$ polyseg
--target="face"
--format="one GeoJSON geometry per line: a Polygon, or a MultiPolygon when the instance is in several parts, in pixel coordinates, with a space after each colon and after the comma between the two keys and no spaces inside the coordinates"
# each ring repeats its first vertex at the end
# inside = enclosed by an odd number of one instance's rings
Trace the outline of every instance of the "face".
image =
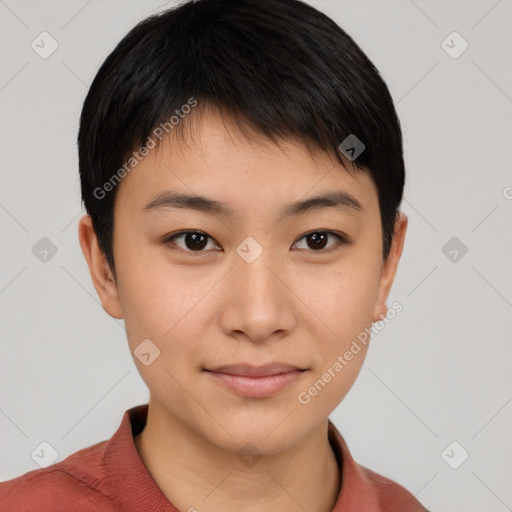
{"type": "Polygon", "coordinates": [[[401,252],[406,221],[403,215],[388,263],[382,261],[382,235],[377,190],[366,173],[349,174],[341,164],[322,152],[312,156],[297,142],[249,141],[212,111],[206,111],[186,145],[170,140],[148,154],[122,181],[117,192],[114,215],[114,252],[117,282],[98,270],[101,266],[97,245],[87,242],[86,218],[81,220],[80,237],[96,288],[108,314],[125,320],[129,345],[138,369],[151,394],[151,398],[168,418],[221,449],[237,450],[249,440],[264,454],[285,450],[321,424],[349,391],[364,361],[367,346],[361,343],[350,359],[344,356],[360,334],[381,316],[401,252]],[[202,196],[215,203],[182,200],[177,203],[176,194],[202,196]],[[337,193],[338,201],[309,201],[325,193],[337,193]],[[145,352],[145,365],[135,354],[145,352]]]}

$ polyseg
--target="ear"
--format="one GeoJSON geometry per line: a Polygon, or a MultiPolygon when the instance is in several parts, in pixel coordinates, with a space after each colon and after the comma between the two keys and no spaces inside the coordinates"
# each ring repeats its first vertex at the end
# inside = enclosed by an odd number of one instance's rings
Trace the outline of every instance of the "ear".
{"type": "Polygon", "coordinates": [[[376,304],[373,317],[373,322],[376,322],[384,318],[388,309],[386,303],[396,272],[403,249],[408,222],[408,218],[404,213],[400,212],[395,225],[391,248],[388,256],[384,264],[382,269],[376,304]]]}
{"type": "Polygon", "coordinates": [[[78,228],[79,240],[83,253],[87,262],[92,280],[103,307],[108,314],[113,317],[119,319],[123,318],[123,314],[118,291],[113,275],[105,257],[99,246],[95,231],[92,225],[92,220],[89,215],[85,215],[80,219],[78,228]]]}

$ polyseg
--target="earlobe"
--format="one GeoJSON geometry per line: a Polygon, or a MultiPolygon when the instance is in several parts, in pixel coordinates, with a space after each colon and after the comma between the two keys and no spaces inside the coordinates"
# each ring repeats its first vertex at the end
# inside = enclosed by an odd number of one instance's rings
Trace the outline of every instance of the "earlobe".
{"type": "Polygon", "coordinates": [[[99,246],[95,231],[92,225],[92,220],[89,215],[85,215],[80,219],[78,228],[79,240],[83,253],[89,268],[90,275],[103,307],[110,316],[120,319],[124,317],[122,310],[117,286],[111,270],[102,251],[99,246]]]}
{"type": "Polygon", "coordinates": [[[403,212],[399,212],[398,218],[395,224],[394,234],[389,254],[385,262],[382,270],[377,299],[373,318],[373,322],[377,322],[385,317],[388,309],[386,303],[397,269],[403,250],[408,222],[408,218],[403,212]]]}
{"type": "Polygon", "coordinates": [[[376,307],[374,312],[373,321],[374,322],[380,321],[384,319],[387,314],[388,307],[387,307],[386,303],[378,303],[376,307]]]}

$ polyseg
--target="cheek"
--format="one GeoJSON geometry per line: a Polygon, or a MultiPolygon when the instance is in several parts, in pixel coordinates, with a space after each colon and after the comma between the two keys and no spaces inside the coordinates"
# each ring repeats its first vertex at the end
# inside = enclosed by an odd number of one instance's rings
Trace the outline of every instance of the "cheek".
{"type": "Polygon", "coordinates": [[[300,283],[301,297],[309,309],[313,312],[325,329],[328,337],[323,339],[333,341],[324,344],[326,352],[330,352],[334,349],[340,350],[363,330],[371,325],[378,288],[379,280],[379,266],[378,261],[369,261],[362,258],[353,257],[340,260],[339,264],[324,267],[320,265],[307,272],[301,272],[300,283]]]}
{"type": "Polygon", "coordinates": [[[201,339],[200,330],[205,313],[206,297],[216,282],[212,273],[206,273],[198,267],[194,270],[181,268],[175,265],[171,265],[161,257],[156,257],[154,250],[146,255],[139,252],[135,258],[127,255],[121,259],[118,272],[120,293],[129,343],[132,352],[142,340],[149,338],[161,349],[165,347],[166,353],[171,352],[173,356],[177,356],[186,348],[190,351],[194,349],[194,340],[201,339]],[[187,340],[187,343],[179,343],[180,340],[187,340]]]}
{"type": "Polygon", "coordinates": [[[191,283],[184,275],[169,267],[162,269],[153,264],[151,272],[134,269],[123,282],[123,300],[126,307],[125,322],[129,347],[141,377],[152,392],[166,403],[172,400],[176,407],[185,408],[188,404],[179,382],[193,390],[193,383],[188,382],[196,366],[200,366],[202,332],[200,332],[202,321],[200,317],[204,312],[201,299],[211,287],[191,283]],[[159,355],[147,366],[139,356],[148,352],[159,355]],[[152,344],[146,342],[142,343],[146,339],[151,340],[152,344]]]}
{"type": "Polygon", "coordinates": [[[323,335],[318,332],[312,334],[312,338],[315,342],[316,363],[311,377],[301,389],[301,395],[297,396],[297,400],[300,405],[309,408],[309,414],[320,417],[334,410],[352,387],[363,365],[369,344],[368,330],[371,326],[378,285],[378,265],[370,265],[362,260],[355,261],[325,275],[316,273],[314,278],[310,276],[305,281],[309,290],[307,302],[321,322],[323,335]]]}

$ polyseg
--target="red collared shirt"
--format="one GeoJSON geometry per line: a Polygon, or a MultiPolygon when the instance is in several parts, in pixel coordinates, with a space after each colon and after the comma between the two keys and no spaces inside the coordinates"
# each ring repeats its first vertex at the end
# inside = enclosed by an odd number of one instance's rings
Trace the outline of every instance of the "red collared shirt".
{"type": "MultiPolygon", "coordinates": [[[[48,467],[35,470],[0,484],[0,512],[178,512],[161,491],[147,470],[135,447],[133,436],[139,434],[146,424],[148,404],[143,404],[125,411],[119,428],[110,439],[78,451],[63,460],[48,467]]],[[[428,512],[408,491],[396,483],[357,464],[351,456],[344,440],[334,425],[329,421],[329,438],[342,472],[341,490],[332,512],[428,512]]]]}

